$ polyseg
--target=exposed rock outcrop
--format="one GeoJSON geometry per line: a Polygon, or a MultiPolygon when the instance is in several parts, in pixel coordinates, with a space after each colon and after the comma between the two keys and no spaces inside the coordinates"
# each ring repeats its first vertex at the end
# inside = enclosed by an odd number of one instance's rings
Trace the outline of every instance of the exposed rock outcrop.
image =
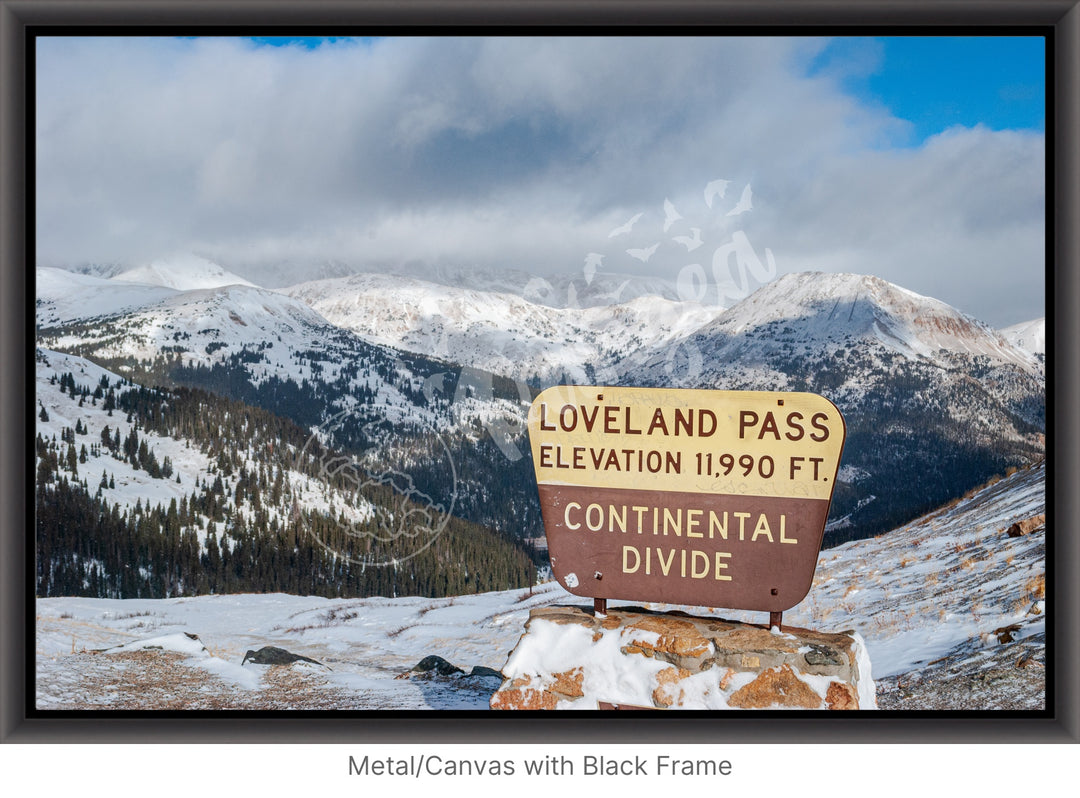
{"type": "Polygon", "coordinates": [[[245,665],[249,661],[255,664],[266,665],[285,665],[294,663],[299,661],[311,663],[325,667],[329,667],[314,659],[288,651],[279,647],[267,646],[256,651],[248,649],[241,664],[245,665]]]}
{"type": "Polygon", "coordinates": [[[1018,521],[1014,523],[1006,530],[1006,534],[1010,537],[1021,537],[1029,534],[1037,529],[1045,526],[1045,514],[1039,514],[1029,518],[1018,521]]]}
{"type": "Polygon", "coordinates": [[[408,673],[414,673],[429,674],[443,676],[448,676],[456,674],[460,674],[464,672],[460,667],[454,665],[445,659],[437,655],[429,655],[420,660],[408,673]]]}

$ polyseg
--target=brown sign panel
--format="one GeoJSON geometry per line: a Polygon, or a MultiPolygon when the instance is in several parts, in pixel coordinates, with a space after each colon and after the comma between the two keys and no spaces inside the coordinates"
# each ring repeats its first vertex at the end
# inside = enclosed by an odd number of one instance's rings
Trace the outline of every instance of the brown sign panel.
{"type": "Polygon", "coordinates": [[[558,386],[542,392],[532,404],[529,421],[531,445],[552,566],[556,578],[574,595],[779,612],[798,604],[810,589],[845,437],[844,419],[832,403],[816,394],[797,393],[558,386]]]}

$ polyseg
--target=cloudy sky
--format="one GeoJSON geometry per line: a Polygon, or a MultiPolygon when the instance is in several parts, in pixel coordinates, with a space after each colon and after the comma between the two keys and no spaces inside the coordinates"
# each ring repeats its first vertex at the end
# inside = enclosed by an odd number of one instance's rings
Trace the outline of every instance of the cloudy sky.
{"type": "Polygon", "coordinates": [[[360,270],[393,270],[407,264],[582,274],[586,264],[610,272],[723,282],[741,272],[842,271],[873,274],[948,302],[998,327],[1044,315],[1044,52],[1042,39],[594,38],[426,38],[303,40],[42,37],[37,39],[36,102],[37,257],[39,265],[137,264],[184,253],[199,253],[259,283],[281,284],[283,263],[296,283],[329,262],[360,270]]]}

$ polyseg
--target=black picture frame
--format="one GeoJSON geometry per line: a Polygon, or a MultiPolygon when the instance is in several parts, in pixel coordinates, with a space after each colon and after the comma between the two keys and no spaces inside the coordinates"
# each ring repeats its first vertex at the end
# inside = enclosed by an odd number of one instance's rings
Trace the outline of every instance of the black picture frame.
{"type": "Polygon", "coordinates": [[[0,356],[6,378],[0,381],[0,417],[3,423],[0,487],[0,740],[7,742],[418,742],[441,739],[451,730],[457,742],[621,741],[710,742],[1075,742],[1080,740],[1080,653],[1077,536],[1053,530],[1073,530],[1079,521],[1080,448],[1076,422],[1078,362],[1072,347],[1078,336],[1080,233],[1080,0],[964,0],[877,2],[870,0],[680,0],[556,0],[510,3],[493,0],[335,1],[273,2],[154,0],[88,0],[78,3],[43,0],[0,0],[0,356]],[[32,717],[28,710],[28,653],[34,650],[32,575],[28,537],[32,473],[26,467],[25,453],[32,430],[26,386],[33,378],[33,306],[28,293],[32,263],[30,188],[33,182],[28,50],[29,38],[44,32],[196,32],[321,33],[344,26],[453,32],[479,28],[549,30],[586,26],[596,31],[694,31],[723,26],[724,33],[834,31],[869,34],[908,31],[1004,32],[1019,28],[1046,29],[1053,50],[1053,114],[1047,119],[1048,187],[1047,288],[1052,329],[1047,358],[1051,377],[1047,400],[1049,477],[1047,489],[1052,546],[1048,545],[1048,648],[1050,711],[1044,716],[998,712],[991,718],[975,713],[868,713],[836,719],[747,712],[731,718],[680,712],[644,719],[632,715],[561,718],[530,713],[499,713],[499,717],[403,712],[361,719],[306,712],[253,724],[253,713],[190,720],[171,717],[32,717]]]}

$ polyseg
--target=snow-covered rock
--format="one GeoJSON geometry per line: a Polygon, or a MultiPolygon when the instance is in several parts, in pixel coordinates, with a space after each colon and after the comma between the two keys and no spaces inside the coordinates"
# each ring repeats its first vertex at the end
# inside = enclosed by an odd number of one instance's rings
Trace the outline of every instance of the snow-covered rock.
{"type": "Polygon", "coordinates": [[[524,634],[503,669],[506,680],[490,700],[494,709],[591,709],[615,707],[658,709],[814,709],[848,710],[877,708],[870,661],[862,638],[854,632],[824,633],[786,627],[773,629],[715,618],[616,609],[598,617],[576,607],[554,607],[533,610],[524,634]]]}

